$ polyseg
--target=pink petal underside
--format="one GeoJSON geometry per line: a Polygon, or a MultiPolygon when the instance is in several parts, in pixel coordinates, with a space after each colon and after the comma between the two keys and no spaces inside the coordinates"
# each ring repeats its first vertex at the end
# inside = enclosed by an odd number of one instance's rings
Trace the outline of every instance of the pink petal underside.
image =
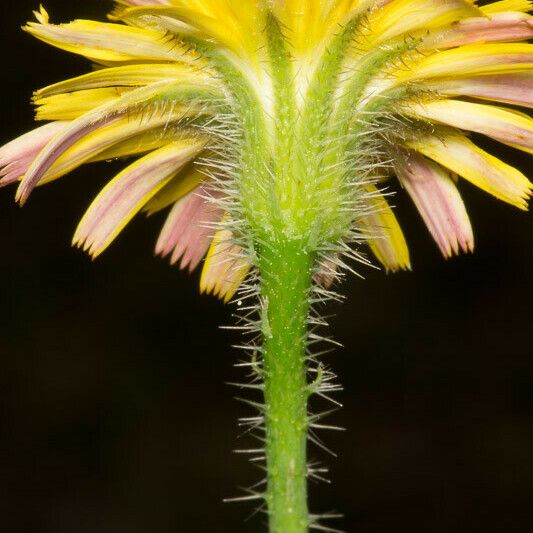
{"type": "Polygon", "coordinates": [[[193,145],[186,151],[181,146],[169,145],[146,156],[127,168],[106,186],[92,204],[80,223],[73,240],[78,246],[82,246],[93,255],[97,255],[103,251],[131,218],[143,207],[148,198],[156,192],[184,165],[198,152],[193,145]]]}
{"type": "Polygon", "coordinates": [[[338,267],[337,263],[333,260],[329,259],[323,261],[320,266],[320,270],[316,273],[314,277],[314,282],[327,289],[331,288],[331,287],[338,278],[338,272],[337,274],[338,267]]]}
{"type": "Polygon", "coordinates": [[[16,181],[25,174],[33,161],[37,156],[52,139],[56,135],[67,127],[69,121],[57,121],[44,125],[29,132],[8,143],[0,148],[0,186],[4,186],[12,183],[16,181]]]}
{"type": "Polygon", "coordinates": [[[467,78],[461,78],[435,83],[435,88],[439,93],[450,96],[467,96],[493,100],[505,103],[519,105],[526,107],[533,107],[533,73],[516,73],[514,74],[509,74],[489,76],[478,76],[467,78]]]}
{"type": "Polygon", "coordinates": [[[397,171],[399,180],[414,202],[436,243],[445,257],[450,257],[461,249],[466,253],[474,250],[474,239],[473,232],[465,206],[454,182],[449,173],[443,168],[420,155],[412,154],[405,154],[405,160],[398,162],[397,171]]]}
{"type": "Polygon", "coordinates": [[[27,199],[32,191],[38,184],[43,176],[64,152],[74,145],[79,140],[90,133],[105,126],[112,124],[120,119],[121,115],[107,115],[103,118],[92,121],[83,116],[81,120],[75,121],[68,127],[54,138],[32,163],[19,187],[16,196],[17,201],[22,205],[27,199]]]}
{"type": "Polygon", "coordinates": [[[171,263],[174,264],[180,261],[180,269],[188,268],[190,272],[195,269],[205,255],[217,230],[213,227],[223,218],[223,211],[215,206],[207,197],[215,198],[219,195],[204,186],[200,186],[175,203],[167,218],[156,245],[156,254],[165,257],[171,255],[171,263]]]}
{"type": "Polygon", "coordinates": [[[459,22],[450,30],[445,30],[440,36],[436,37],[436,44],[439,48],[460,46],[473,43],[497,41],[517,41],[529,39],[533,37],[533,19],[528,15],[524,13],[508,12],[494,14],[489,18],[472,18],[463,20],[459,22]]]}

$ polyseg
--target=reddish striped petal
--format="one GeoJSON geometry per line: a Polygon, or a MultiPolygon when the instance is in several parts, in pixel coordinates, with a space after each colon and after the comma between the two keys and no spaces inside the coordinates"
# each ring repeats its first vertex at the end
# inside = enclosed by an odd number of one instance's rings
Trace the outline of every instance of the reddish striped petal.
{"type": "Polygon", "coordinates": [[[92,132],[118,121],[121,117],[110,115],[93,122],[82,117],[81,119],[72,122],[70,126],[65,129],[52,140],[33,162],[21,183],[17,191],[16,196],[17,201],[22,205],[26,201],[33,190],[38,184],[46,173],[63,153],[74,145],[81,139],[92,132]]]}
{"type": "Polygon", "coordinates": [[[223,216],[223,211],[214,205],[208,198],[217,197],[215,193],[204,186],[200,186],[182,198],[175,203],[167,218],[156,245],[156,254],[165,257],[171,255],[171,263],[174,264],[180,261],[180,268],[187,268],[191,271],[195,269],[207,252],[216,231],[215,227],[220,221],[223,216]]]}
{"type": "Polygon", "coordinates": [[[116,177],[104,188],[91,205],[78,226],[73,241],[75,245],[82,246],[94,257],[100,254],[113,240],[127,224],[158,191],[186,164],[202,149],[203,145],[197,142],[176,142],[149,154],[128,167],[116,177]]]}
{"type": "Polygon", "coordinates": [[[429,38],[429,42],[436,47],[440,48],[460,46],[473,43],[497,41],[517,41],[529,39],[533,37],[533,18],[529,15],[525,13],[513,12],[496,13],[489,18],[478,17],[465,19],[457,22],[451,30],[446,30],[441,33],[429,38]]]}
{"type": "Polygon", "coordinates": [[[333,259],[323,260],[319,266],[319,270],[314,276],[314,282],[318,284],[327,289],[328,289],[334,284],[338,277],[338,267],[336,262],[333,259]]]}
{"type": "Polygon", "coordinates": [[[404,160],[399,160],[397,164],[397,175],[402,185],[411,197],[439,248],[444,256],[448,257],[459,253],[459,248],[466,252],[474,250],[474,237],[470,221],[465,206],[454,182],[449,173],[440,166],[417,154],[406,154],[404,160]]]}
{"type": "Polygon", "coordinates": [[[37,157],[28,170],[18,189],[16,199],[22,204],[26,201],[32,191],[42,180],[51,179],[58,174],[53,167],[64,154],[81,140],[86,140],[93,132],[98,137],[96,133],[122,121],[130,123],[129,127],[120,127],[118,132],[109,129],[113,134],[106,136],[97,143],[99,151],[89,150],[89,154],[85,153],[72,162],[67,160],[63,174],[91,158],[111,145],[139,132],[139,128],[149,129],[161,126],[172,121],[174,116],[183,116],[183,112],[173,108],[168,113],[157,113],[148,119],[144,118],[137,113],[134,120],[130,120],[132,108],[138,111],[139,106],[148,102],[157,102],[158,98],[162,98],[166,91],[176,87],[175,84],[165,82],[144,87],[129,92],[118,101],[103,105],[71,122],[69,126],[54,138],[37,157]],[[130,130],[125,134],[121,132],[130,130]]]}
{"type": "Polygon", "coordinates": [[[56,135],[67,127],[69,121],[59,121],[50,123],[35,129],[19,137],[0,148],[0,185],[1,186],[7,185],[16,181],[25,174],[33,161],[51,140],[56,135]]]}
{"type": "Polygon", "coordinates": [[[477,98],[494,100],[500,102],[528,107],[533,107],[533,73],[527,72],[488,76],[479,76],[463,78],[455,78],[439,81],[429,86],[441,94],[451,96],[468,96],[477,98]]]}

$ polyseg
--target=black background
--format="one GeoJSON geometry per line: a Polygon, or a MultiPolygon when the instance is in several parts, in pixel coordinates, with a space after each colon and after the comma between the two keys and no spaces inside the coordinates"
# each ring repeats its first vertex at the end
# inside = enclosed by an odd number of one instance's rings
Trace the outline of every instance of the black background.
{"type": "MultiPolygon", "coordinates": [[[[264,530],[260,520],[243,521],[253,509],[249,504],[223,504],[221,498],[240,494],[238,487],[253,483],[262,474],[230,451],[239,444],[236,419],[248,410],[232,399],[236,392],[223,383],[240,379],[241,373],[232,366],[238,354],[228,346],[240,338],[217,327],[231,322],[232,309],[197,293],[198,273],[191,277],[153,257],[152,250],[163,216],[135,220],[111,249],[95,262],[68,246],[75,226],[90,200],[121,165],[93,164],[35,192],[23,211],[12,202],[13,190],[0,190],[0,361],[0,530],[13,533],[152,533],[247,532],[264,530]]],[[[331,417],[331,422],[348,427],[348,432],[323,436],[340,457],[333,460],[314,448],[311,453],[331,466],[332,486],[311,485],[312,511],[344,511],[338,527],[354,533],[384,533],[393,530],[415,533],[520,532],[531,531],[533,471],[533,360],[531,346],[532,217],[494,200],[464,182],[460,185],[476,229],[477,253],[443,262],[409,201],[401,193],[394,199],[412,251],[414,272],[388,276],[376,271],[365,271],[366,281],[350,279],[342,289],[350,297],[344,306],[333,306],[332,332],[345,347],[328,358],[347,389],[339,397],[345,408],[331,417]]],[[[19,30],[38,2],[21,0],[2,4],[1,142],[6,141],[32,128],[32,112],[28,102],[33,89],[88,70],[84,60],[40,44],[19,30]]],[[[53,22],[80,17],[102,18],[110,3],[104,0],[91,2],[48,0],[53,22]]],[[[498,148],[498,153],[527,171],[532,166],[524,155],[498,148]]]]}

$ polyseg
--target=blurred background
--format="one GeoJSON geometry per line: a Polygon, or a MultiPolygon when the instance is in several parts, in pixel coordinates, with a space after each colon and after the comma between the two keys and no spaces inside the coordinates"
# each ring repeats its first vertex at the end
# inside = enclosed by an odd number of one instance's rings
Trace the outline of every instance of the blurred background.
{"type": "MultiPolygon", "coordinates": [[[[253,484],[262,474],[231,450],[249,443],[236,426],[236,419],[250,412],[232,398],[238,393],[224,383],[243,377],[233,365],[239,354],[229,346],[241,338],[217,326],[231,324],[233,308],[197,293],[198,272],[191,277],[153,256],[153,247],[164,216],[139,217],[101,258],[94,262],[69,245],[76,224],[93,197],[121,165],[91,165],[35,192],[23,211],[13,203],[13,189],[0,191],[0,317],[0,530],[12,533],[179,533],[264,531],[261,516],[245,521],[254,509],[248,504],[224,504],[221,499],[241,494],[239,487],[253,484]]],[[[348,303],[323,310],[335,314],[330,331],[345,346],[327,358],[346,388],[338,398],[345,406],[328,421],[348,428],[348,432],[322,435],[338,456],[337,460],[314,448],[309,455],[330,465],[333,484],[310,486],[313,512],[342,511],[346,516],[335,524],[348,532],[383,533],[393,530],[413,533],[530,532],[533,477],[533,362],[530,313],[533,269],[532,216],[507,206],[462,182],[461,188],[475,226],[477,254],[443,261],[408,199],[402,193],[394,200],[412,250],[414,272],[388,276],[379,271],[365,270],[366,281],[352,279],[343,287],[348,303]]],[[[38,6],[35,0],[2,1],[2,143],[32,128],[31,92],[35,88],[88,71],[87,61],[40,44],[18,29],[38,6]]],[[[102,18],[112,3],[105,0],[86,2],[47,0],[53,22],[87,17],[102,18]]],[[[497,146],[498,153],[527,171],[531,171],[530,159],[497,146]]]]}

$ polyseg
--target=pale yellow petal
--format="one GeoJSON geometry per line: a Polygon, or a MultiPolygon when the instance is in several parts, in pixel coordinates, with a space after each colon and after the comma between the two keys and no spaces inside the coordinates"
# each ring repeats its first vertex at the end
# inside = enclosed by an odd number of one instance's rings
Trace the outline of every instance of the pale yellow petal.
{"type": "Polygon", "coordinates": [[[185,168],[166,185],[148,202],[144,208],[145,212],[150,215],[162,210],[171,205],[186,195],[200,185],[207,177],[192,163],[185,168]]]}
{"type": "Polygon", "coordinates": [[[223,229],[216,233],[208,252],[202,272],[200,284],[201,293],[213,294],[226,302],[230,301],[246,277],[251,268],[251,264],[244,254],[242,249],[234,241],[231,230],[223,229]]]}
{"type": "Polygon", "coordinates": [[[263,43],[265,18],[261,3],[254,0],[242,0],[237,4],[232,0],[218,0],[214,2],[192,2],[188,0],[173,0],[171,6],[144,6],[117,10],[114,16],[130,24],[141,25],[148,16],[151,26],[159,27],[163,31],[171,31],[178,34],[186,34],[195,33],[200,36],[213,39],[240,55],[255,56],[263,43]]]}
{"type": "MultiPolygon", "coordinates": [[[[20,203],[24,203],[37,185],[60,176],[97,155],[111,146],[143,131],[170,125],[188,116],[198,116],[198,107],[191,103],[184,104],[185,109],[175,103],[178,98],[185,101],[198,95],[208,99],[215,95],[211,88],[165,82],[151,85],[130,91],[119,99],[103,105],[71,122],[68,128],[50,142],[34,161],[19,186],[16,197],[20,203]],[[89,140],[93,145],[88,151],[79,147],[89,140]],[[118,125],[122,126],[126,120],[126,127],[114,128],[118,125]],[[99,142],[94,143],[94,137],[99,137],[99,142]],[[110,136],[107,128],[111,128],[113,132],[110,136]]],[[[205,105],[201,105],[201,111],[205,112],[205,105]]]]}
{"type": "Polygon", "coordinates": [[[526,12],[530,11],[533,6],[533,3],[529,0],[500,0],[502,1],[493,2],[481,7],[482,11],[487,14],[492,14],[502,12],[526,12]]]}
{"type": "Polygon", "coordinates": [[[143,128],[139,128],[138,132],[112,144],[107,148],[97,153],[87,161],[91,162],[113,160],[141,154],[157,149],[174,141],[178,138],[189,136],[188,131],[183,129],[172,126],[165,123],[165,125],[153,128],[147,131],[143,128]]]}
{"type": "Polygon", "coordinates": [[[403,107],[412,116],[442,123],[458,128],[483,134],[530,152],[533,148],[533,119],[524,114],[496,106],[450,99],[432,101],[420,103],[411,103],[403,107]]]}
{"type": "Polygon", "coordinates": [[[38,99],[58,94],[82,90],[110,87],[134,87],[147,85],[158,82],[179,80],[185,83],[208,83],[217,84],[216,80],[205,69],[181,63],[147,63],[100,69],[81,76],[63,81],[43,88],[35,92],[34,98],[38,99]]]}
{"type": "Polygon", "coordinates": [[[521,43],[492,43],[490,44],[477,44],[467,45],[436,53],[424,57],[413,64],[412,68],[401,70],[397,75],[398,79],[402,81],[441,77],[505,73],[529,71],[533,71],[533,44],[521,43]]]}
{"type": "Polygon", "coordinates": [[[359,229],[366,235],[369,246],[376,257],[387,270],[394,272],[411,268],[409,250],[403,233],[397,219],[385,198],[375,186],[368,185],[367,214],[358,220],[359,229]]]}
{"type": "Polygon", "coordinates": [[[33,101],[37,107],[36,112],[36,120],[73,120],[101,105],[107,104],[121,97],[129,89],[123,88],[114,87],[110,88],[90,89],[38,98],[33,101]]]}

